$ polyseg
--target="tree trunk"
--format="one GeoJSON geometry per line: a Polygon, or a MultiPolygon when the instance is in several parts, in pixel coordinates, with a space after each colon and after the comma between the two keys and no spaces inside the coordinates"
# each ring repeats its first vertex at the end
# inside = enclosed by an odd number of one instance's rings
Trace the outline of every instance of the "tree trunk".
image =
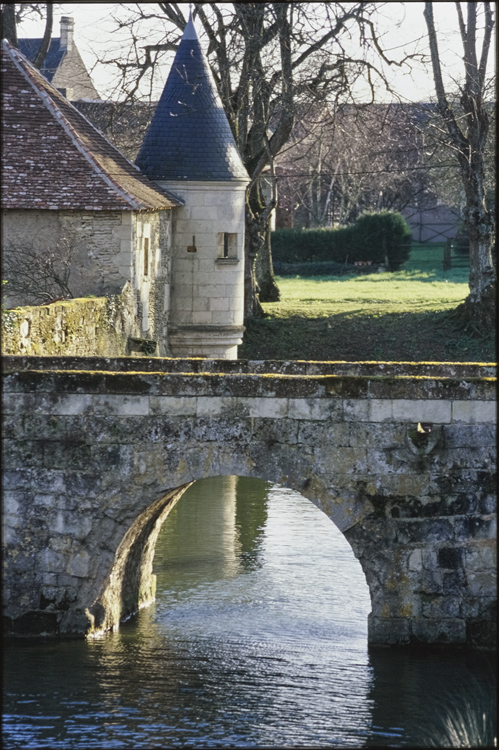
{"type": "Polygon", "coordinates": [[[1,13],[2,21],[2,37],[8,40],[14,47],[18,46],[16,19],[16,9],[14,3],[4,3],[1,13]]]}
{"type": "Polygon", "coordinates": [[[258,253],[263,243],[263,238],[259,222],[247,204],[246,204],[245,244],[245,277],[244,300],[244,316],[245,320],[253,317],[258,318],[264,317],[265,314],[259,300],[258,287],[255,270],[255,264],[258,253]]]}
{"type": "Polygon", "coordinates": [[[468,229],[470,260],[470,274],[469,283],[470,293],[463,303],[456,308],[456,315],[465,330],[477,335],[487,334],[495,330],[496,322],[496,272],[492,258],[492,219],[484,204],[477,200],[476,193],[470,190],[471,194],[467,196],[466,224],[468,229]]]}
{"type": "Polygon", "coordinates": [[[260,302],[275,302],[280,300],[280,292],[275,280],[273,269],[271,250],[271,231],[269,223],[265,230],[265,240],[257,256],[255,266],[256,279],[258,285],[260,302]]]}
{"type": "Polygon", "coordinates": [[[449,103],[443,81],[432,3],[426,1],[424,13],[427,26],[433,73],[439,112],[448,134],[448,144],[457,156],[460,168],[460,174],[466,197],[466,223],[468,231],[470,248],[470,293],[463,304],[456,309],[456,315],[467,331],[479,335],[487,334],[495,329],[495,302],[496,274],[492,259],[493,217],[486,207],[484,181],[484,154],[489,124],[488,116],[484,101],[484,91],[485,75],[494,22],[490,2],[483,3],[485,27],[479,66],[476,45],[477,3],[467,2],[468,27],[466,28],[460,4],[456,2],[456,7],[464,51],[465,79],[460,92],[460,101],[465,117],[460,117],[459,111],[449,103]]]}
{"type": "Polygon", "coordinates": [[[51,43],[53,20],[53,3],[46,3],[46,21],[44,35],[37,54],[33,64],[36,68],[41,69],[51,43]]]}

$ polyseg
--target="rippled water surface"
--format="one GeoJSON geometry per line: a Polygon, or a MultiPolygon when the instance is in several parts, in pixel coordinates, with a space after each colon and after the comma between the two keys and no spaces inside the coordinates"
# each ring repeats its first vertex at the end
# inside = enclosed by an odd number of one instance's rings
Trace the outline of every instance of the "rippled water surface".
{"type": "Polygon", "coordinates": [[[423,654],[367,649],[367,616],[370,610],[369,594],[363,573],[346,540],[325,515],[294,492],[253,480],[222,477],[195,483],[180,500],[165,523],[156,546],[157,602],[123,625],[120,632],[89,641],[11,645],[5,651],[3,744],[8,748],[266,747],[456,745],[450,740],[452,725],[474,745],[495,730],[495,671],[489,656],[477,653],[423,654]]]}

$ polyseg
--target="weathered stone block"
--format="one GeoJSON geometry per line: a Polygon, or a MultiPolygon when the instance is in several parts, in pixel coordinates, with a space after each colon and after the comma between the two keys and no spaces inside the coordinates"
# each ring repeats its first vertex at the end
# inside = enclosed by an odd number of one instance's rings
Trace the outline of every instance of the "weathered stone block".
{"type": "Polygon", "coordinates": [[[280,398],[279,399],[263,398],[246,398],[238,398],[236,403],[238,409],[242,409],[243,413],[247,413],[250,418],[268,418],[272,419],[288,417],[288,400],[280,398]]]}
{"type": "Polygon", "coordinates": [[[392,407],[392,399],[369,399],[369,409],[368,418],[370,422],[391,422],[393,418],[392,407]]]}
{"type": "Polygon", "coordinates": [[[297,438],[303,424],[293,420],[285,419],[253,418],[252,439],[267,444],[272,444],[277,442],[287,444],[293,444],[299,442],[308,442],[297,438]]]}
{"type": "Polygon", "coordinates": [[[83,550],[72,557],[65,569],[68,574],[79,578],[83,578],[87,577],[89,572],[90,556],[86,550],[83,550]]]}
{"type": "Polygon", "coordinates": [[[453,540],[453,528],[452,523],[449,519],[437,518],[425,519],[403,520],[396,521],[397,539],[400,544],[423,542],[443,542],[453,540]]]}
{"type": "Polygon", "coordinates": [[[422,549],[414,549],[410,554],[408,560],[408,569],[414,571],[418,571],[422,570],[422,549]]]}
{"type": "MultiPolygon", "coordinates": [[[[83,415],[89,412],[93,409],[93,398],[100,398],[89,394],[66,394],[59,397],[57,400],[47,411],[53,415],[83,415]]],[[[42,411],[45,407],[40,403],[37,408],[42,411]]],[[[104,397],[100,397],[106,399],[105,395],[104,397]]]]}
{"type": "Polygon", "coordinates": [[[450,423],[451,419],[451,406],[450,402],[444,401],[430,401],[399,399],[395,399],[392,404],[393,418],[396,421],[409,422],[428,422],[440,424],[450,423]]]}
{"type": "Polygon", "coordinates": [[[288,417],[292,419],[303,420],[325,420],[329,418],[328,402],[321,399],[308,399],[290,398],[288,408],[288,417]]]}
{"type": "Polygon", "coordinates": [[[484,542],[480,542],[473,544],[469,544],[463,549],[464,555],[464,564],[467,571],[496,570],[497,559],[496,546],[495,540],[491,540],[484,542]]]}
{"type": "Polygon", "coordinates": [[[26,441],[8,441],[4,444],[2,455],[4,469],[20,469],[39,466],[43,463],[43,444],[36,441],[26,441]]]}
{"type": "Polygon", "coordinates": [[[362,421],[368,421],[369,417],[369,401],[366,399],[357,400],[343,399],[343,415],[345,420],[357,422],[362,421]]]}
{"type": "Polygon", "coordinates": [[[70,544],[72,539],[83,539],[89,534],[92,529],[92,518],[91,514],[86,515],[72,511],[59,511],[56,515],[55,520],[52,525],[53,530],[64,535],[70,544]]]}
{"type": "Polygon", "coordinates": [[[454,618],[441,618],[421,617],[412,619],[411,626],[411,641],[416,643],[429,644],[464,644],[466,641],[466,623],[464,619],[458,617],[454,618]]]}
{"type": "Polygon", "coordinates": [[[194,416],[197,412],[197,408],[198,398],[194,397],[155,396],[151,396],[149,400],[150,415],[163,414],[173,416],[194,416]]]}
{"type": "Polygon", "coordinates": [[[495,425],[491,424],[468,424],[461,422],[445,426],[445,443],[448,448],[468,447],[472,445],[478,447],[494,447],[496,444],[496,432],[495,425]]]}
{"type": "Polygon", "coordinates": [[[486,423],[491,423],[495,424],[497,416],[496,409],[496,403],[493,401],[465,401],[452,401],[452,422],[464,422],[469,424],[486,423]]]}
{"type": "Polygon", "coordinates": [[[84,443],[68,442],[66,441],[62,443],[53,441],[51,442],[45,442],[43,446],[43,464],[46,468],[76,470],[83,470],[89,467],[91,454],[90,447],[84,443]]]}
{"type": "Polygon", "coordinates": [[[66,555],[49,548],[46,548],[37,553],[35,557],[36,567],[42,572],[62,573],[65,572],[65,567],[67,560],[66,555]]]}
{"type": "Polygon", "coordinates": [[[145,395],[140,396],[136,395],[117,395],[93,395],[89,404],[87,410],[91,409],[97,414],[101,414],[121,416],[144,416],[149,414],[149,397],[145,395]]]}
{"type": "Polygon", "coordinates": [[[462,597],[457,596],[424,594],[422,597],[422,613],[423,617],[434,618],[440,620],[444,620],[448,618],[459,618],[461,614],[462,597]]]}
{"type": "Polygon", "coordinates": [[[324,446],[315,448],[315,455],[318,467],[324,472],[332,474],[341,474],[348,475],[354,473],[364,474],[367,470],[368,464],[366,460],[366,453],[365,449],[349,447],[324,446]]]}
{"type": "Polygon", "coordinates": [[[119,473],[120,478],[130,474],[130,468],[134,452],[132,446],[119,444],[113,445],[105,445],[100,444],[91,446],[91,462],[92,472],[99,471],[110,471],[119,473]]]}
{"type": "Polygon", "coordinates": [[[496,518],[484,518],[479,516],[459,517],[454,519],[455,540],[466,541],[472,539],[496,539],[496,518]]]}
{"type": "Polygon", "coordinates": [[[370,646],[383,645],[397,645],[409,643],[410,637],[410,620],[406,618],[384,618],[373,616],[371,613],[368,617],[368,639],[370,646]]]}
{"type": "Polygon", "coordinates": [[[448,572],[444,572],[443,577],[443,591],[444,595],[458,595],[463,596],[466,592],[466,577],[463,570],[455,570],[448,572]]]}
{"type": "MultiPolygon", "coordinates": [[[[337,441],[334,440],[333,433],[329,438],[329,432],[332,428],[328,427],[324,422],[316,423],[318,422],[300,421],[302,420],[293,422],[297,431],[297,440],[299,443],[308,444],[313,446],[317,445],[330,443],[333,445],[340,445],[339,434],[337,436],[337,441]]],[[[348,445],[348,436],[345,444],[348,445]]]]}
{"type": "Polygon", "coordinates": [[[424,567],[421,579],[420,588],[421,592],[428,594],[443,594],[443,571],[425,566],[425,562],[427,562],[427,557],[425,554],[426,550],[422,550],[422,554],[424,567]]]}
{"type": "Polygon", "coordinates": [[[467,572],[468,590],[471,595],[475,597],[493,597],[497,591],[497,581],[496,570],[490,570],[474,572],[469,571],[467,572]]]}
{"type": "Polygon", "coordinates": [[[66,493],[67,489],[66,484],[66,472],[62,470],[42,469],[31,469],[31,485],[34,491],[43,494],[52,494],[55,496],[66,493]]]}

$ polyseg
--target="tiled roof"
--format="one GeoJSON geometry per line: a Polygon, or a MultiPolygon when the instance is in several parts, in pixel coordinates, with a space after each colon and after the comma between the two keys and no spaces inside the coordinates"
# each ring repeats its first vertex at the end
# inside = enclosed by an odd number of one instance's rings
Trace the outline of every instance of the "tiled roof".
{"type": "Polygon", "coordinates": [[[2,204],[5,208],[89,210],[145,210],[173,207],[183,202],[153,183],[130,162],[74,107],[41,75],[18,50],[3,39],[2,46],[2,127],[3,141],[2,204]]]}
{"type": "MultiPolygon", "coordinates": [[[[48,51],[40,71],[50,83],[55,73],[66,53],[66,49],[60,47],[60,38],[52,38],[48,51]]],[[[22,54],[32,62],[34,61],[41,45],[43,39],[24,38],[18,39],[18,47],[22,54]]]]}
{"type": "Polygon", "coordinates": [[[190,19],[180,43],[160,100],[139,152],[136,162],[144,174],[155,180],[194,180],[228,181],[249,179],[239,153],[206,58],[202,50],[191,20],[190,19]]]}

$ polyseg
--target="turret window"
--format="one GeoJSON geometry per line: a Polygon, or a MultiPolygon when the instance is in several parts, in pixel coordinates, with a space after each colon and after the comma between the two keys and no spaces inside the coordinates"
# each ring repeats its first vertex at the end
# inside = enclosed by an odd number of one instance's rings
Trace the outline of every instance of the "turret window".
{"type": "Polygon", "coordinates": [[[232,233],[222,232],[218,234],[218,259],[224,259],[237,258],[237,233],[232,233]]]}

